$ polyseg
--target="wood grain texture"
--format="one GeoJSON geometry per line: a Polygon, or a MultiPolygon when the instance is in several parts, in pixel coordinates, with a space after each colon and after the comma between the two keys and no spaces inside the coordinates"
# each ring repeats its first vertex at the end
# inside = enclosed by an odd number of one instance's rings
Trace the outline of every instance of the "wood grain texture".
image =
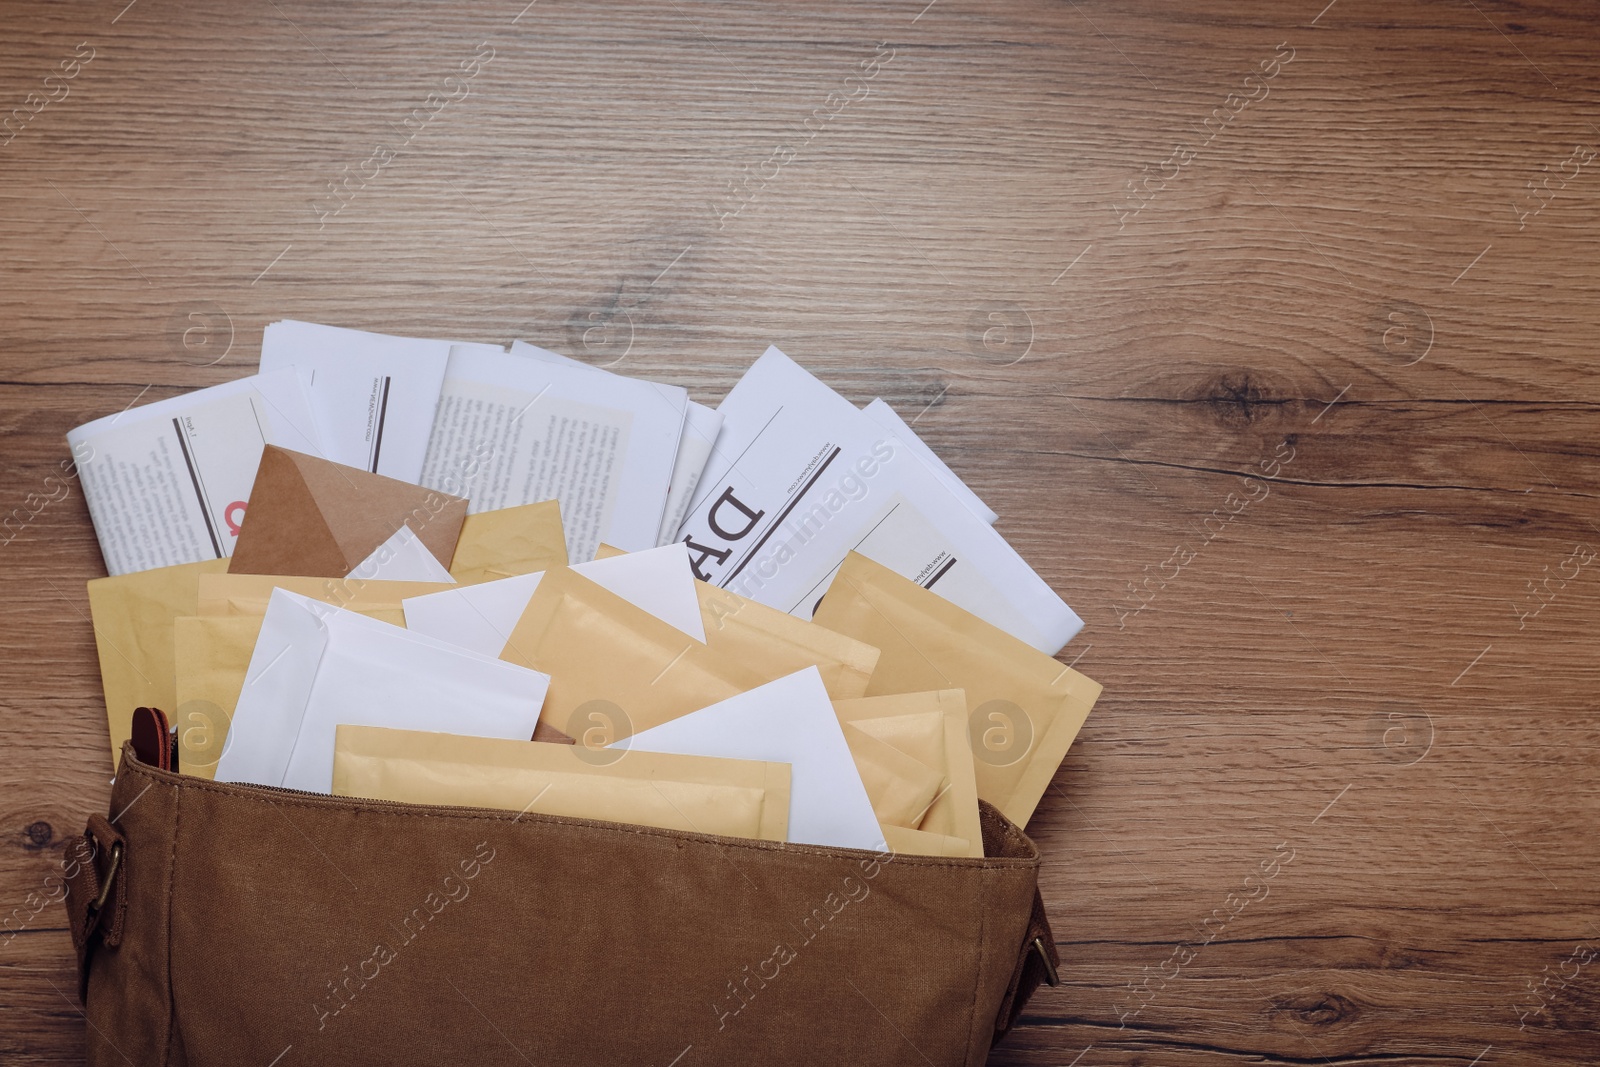
{"type": "Polygon", "coordinates": [[[766,344],[775,342],[855,401],[886,397],[1002,517],[998,527],[1090,624],[1063,655],[1107,689],[1030,827],[1046,856],[1044,891],[1063,951],[1062,986],[1041,991],[994,1064],[1591,1065],[1600,1050],[1600,943],[1600,729],[1595,714],[1600,565],[1561,573],[1576,545],[1600,546],[1598,219],[1600,24],[1579,0],[1316,0],[1276,3],[1043,0],[774,5],[735,3],[240,4],[95,1],[8,6],[0,49],[0,110],[67,85],[0,148],[0,472],[1,690],[8,716],[0,770],[0,910],[21,933],[0,941],[0,1061],[21,1066],[80,1062],[84,1041],[61,910],[34,904],[70,835],[106,803],[105,728],[83,582],[104,572],[80,493],[39,506],[73,424],[249,372],[266,322],[294,317],[405,334],[530,341],[718,399],[766,344]],[[426,123],[409,118],[485,41],[494,58],[426,123]],[[69,82],[43,80],[92,48],[69,82]]]}

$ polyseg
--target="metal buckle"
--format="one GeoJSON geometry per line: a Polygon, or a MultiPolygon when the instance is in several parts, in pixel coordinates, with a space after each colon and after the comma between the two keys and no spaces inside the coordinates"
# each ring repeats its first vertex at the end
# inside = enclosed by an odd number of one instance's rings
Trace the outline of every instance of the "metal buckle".
{"type": "Polygon", "coordinates": [[[1041,937],[1035,937],[1031,944],[1032,950],[1036,952],[1043,965],[1045,974],[1045,983],[1052,987],[1058,986],[1060,982],[1057,970],[1054,964],[1050,959],[1041,937]]]}
{"type": "Polygon", "coordinates": [[[91,902],[88,909],[89,927],[93,928],[95,919],[108,900],[114,884],[122,859],[123,847],[122,843],[113,843],[111,851],[111,861],[103,884],[95,900],[91,902]]]}

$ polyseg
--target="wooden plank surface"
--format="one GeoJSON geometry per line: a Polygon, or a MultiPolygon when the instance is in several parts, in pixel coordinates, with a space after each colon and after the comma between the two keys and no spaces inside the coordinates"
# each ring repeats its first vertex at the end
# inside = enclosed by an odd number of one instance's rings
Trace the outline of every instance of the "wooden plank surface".
{"type": "Polygon", "coordinates": [[[249,372],[266,322],[290,316],[405,334],[533,342],[717,399],[767,343],[776,343],[857,402],[884,395],[1002,517],[998,527],[1090,624],[1062,654],[1107,689],[1032,824],[1064,966],[991,1061],[1000,1064],[1593,1064],[1600,1055],[1600,730],[1595,717],[1600,567],[1576,563],[1600,545],[1597,217],[1600,29],[1591,4],[1484,0],[902,2],[834,5],[538,3],[330,5],[96,1],[9,6],[0,51],[0,100],[30,116],[1,132],[0,210],[0,510],[14,519],[0,546],[0,690],[8,716],[0,763],[0,909],[18,935],[0,941],[0,1062],[77,1063],[84,1045],[62,912],[39,897],[69,835],[106,802],[105,732],[83,582],[104,572],[80,492],[55,481],[66,429],[89,418],[249,372]],[[452,97],[423,123],[409,118],[433,92],[452,97]],[[472,56],[492,55],[473,78],[446,83],[472,56]]]}

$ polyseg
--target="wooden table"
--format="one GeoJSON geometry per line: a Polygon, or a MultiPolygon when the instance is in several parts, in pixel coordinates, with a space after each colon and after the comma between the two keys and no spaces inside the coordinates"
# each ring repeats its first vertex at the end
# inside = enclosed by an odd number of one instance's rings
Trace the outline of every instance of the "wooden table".
{"type": "Polygon", "coordinates": [[[886,397],[1002,517],[998,528],[1089,623],[1062,655],[1107,689],[1030,827],[1047,858],[1044,886],[1065,962],[992,1061],[1004,1064],[1591,1064],[1600,1058],[1600,727],[1596,724],[1600,386],[1596,376],[1600,24],[1582,2],[962,2],[795,5],[536,3],[344,5],[99,1],[10,7],[0,58],[8,139],[0,149],[1,621],[0,912],[18,934],[0,943],[0,1061],[21,1065],[77,1062],[84,1044],[62,911],[34,905],[68,838],[105,802],[110,768],[83,582],[104,572],[80,491],[59,477],[66,429],[90,418],[250,372],[265,323],[287,316],[411,335],[530,341],[717,400],[767,343],[776,343],[856,402],[886,397]]]}

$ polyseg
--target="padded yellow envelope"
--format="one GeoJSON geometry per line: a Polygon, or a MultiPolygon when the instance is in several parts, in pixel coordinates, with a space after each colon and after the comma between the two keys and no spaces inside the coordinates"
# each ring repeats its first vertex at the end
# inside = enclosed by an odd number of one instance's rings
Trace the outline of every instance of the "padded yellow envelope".
{"type": "MultiPolygon", "coordinates": [[[[879,654],[875,647],[696,579],[695,586],[708,648],[741,662],[760,664],[766,682],[815,665],[831,700],[853,699],[864,695],[879,654]]],[[[596,557],[602,559],[624,554],[620,549],[602,543],[596,557]]]]}
{"type": "Polygon", "coordinates": [[[708,646],[745,662],[763,662],[765,671],[778,671],[778,678],[809,666],[817,666],[830,699],[839,700],[864,696],[880,653],[875,647],[728,591],[697,580],[696,585],[708,646]]]}
{"type": "Polygon", "coordinates": [[[177,734],[180,771],[213,779],[247,673],[250,660],[264,617],[257,615],[210,615],[177,618],[174,629],[174,654],[176,697],[172,722],[177,734]]]}
{"type": "Polygon", "coordinates": [[[170,713],[176,706],[173,657],[173,619],[197,613],[198,583],[201,576],[225,573],[229,560],[219,559],[140,571],[88,581],[87,590],[107,711],[113,769],[130,734],[132,714],[136,707],[149,706],[170,713]]]}
{"type": "Polygon", "coordinates": [[[760,660],[745,662],[719,652],[567,567],[546,571],[500,655],[502,659],[546,673],[551,680],[540,720],[596,748],[755,688],[784,675],[760,660]]]}
{"type": "Polygon", "coordinates": [[[943,786],[944,778],[937,770],[851,724],[842,722],[844,736],[880,825],[896,825],[911,829],[917,829],[943,786]]]}
{"type": "Polygon", "coordinates": [[[1019,826],[1024,827],[1100,693],[1102,686],[930,591],[857,553],[851,553],[837,574],[813,619],[818,623],[879,647],[882,652],[868,690],[870,696],[958,688],[966,692],[969,746],[975,758],[978,793],[1019,826]]]}
{"type": "Polygon", "coordinates": [[[450,584],[441,583],[244,574],[205,574],[200,581],[197,615],[265,615],[272,588],[282,588],[294,593],[361,613],[398,626],[404,626],[403,599],[453,588],[450,584]]]}
{"type": "Polygon", "coordinates": [[[568,557],[558,500],[548,500],[520,506],[466,515],[448,570],[461,584],[471,584],[542,571],[567,565],[568,557]]]}
{"type": "Polygon", "coordinates": [[[629,823],[679,830],[781,841],[787,838],[790,782],[789,764],[621,750],[601,752],[564,745],[346,725],[336,731],[333,794],[427,804],[485,807],[629,823]]]}
{"type": "Polygon", "coordinates": [[[900,854],[951,857],[982,856],[981,843],[978,850],[974,852],[969,841],[965,839],[892,825],[886,825],[882,827],[887,847],[892,852],[900,854]]]}
{"type": "Polygon", "coordinates": [[[940,790],[915,829],[964,840],[971,856],[982,856],[982,829],[977,807],[978,793],[974,762],[967,738],[966,696],[959,690],[941,690],[833,702],[840,721],[888,744],[940,775],[940,790]]]}

